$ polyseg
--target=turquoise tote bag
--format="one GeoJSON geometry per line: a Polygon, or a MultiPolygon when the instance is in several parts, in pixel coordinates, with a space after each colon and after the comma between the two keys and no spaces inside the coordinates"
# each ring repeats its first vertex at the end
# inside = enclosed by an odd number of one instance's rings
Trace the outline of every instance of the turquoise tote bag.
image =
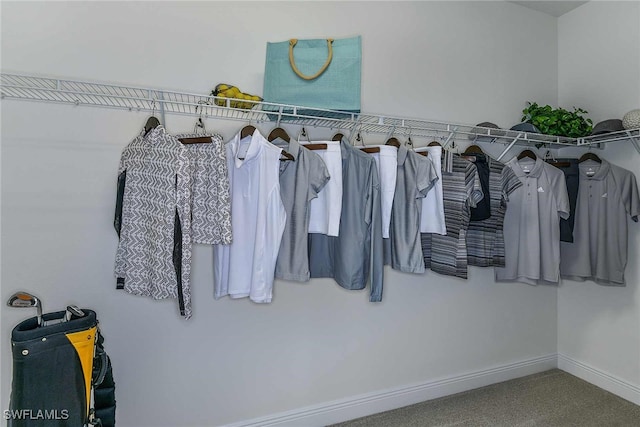
{"type": "MultiPolygon", "coordinates": [[[[360,113],[361,85],[361,36],[342,39],[319,39],[301,40],[293,39],[283,42],[267,43],[263,98],[267,102],[286,104],[315,108],[335,110],[353,113],[360,113]]],[[[318,114],[310,111],[307,114],[318,114]]],[[[305,114],[302,110],[299,114],[305,114]]]]}

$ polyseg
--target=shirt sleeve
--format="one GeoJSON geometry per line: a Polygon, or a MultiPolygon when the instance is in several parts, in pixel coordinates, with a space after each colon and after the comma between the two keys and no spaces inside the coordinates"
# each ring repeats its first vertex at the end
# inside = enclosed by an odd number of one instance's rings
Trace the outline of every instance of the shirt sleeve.
{"type": "Polygon", "coordinates": [[[126,183],[127,160],[129,156],[129,147],[127,146],[123,151],[119,162],[117,184],[116,203],[114,221],[114,227],[119,239],[115,257],[114,272],[116,279],[116,289],[124,289],[126,266],[126,248],[122,239],[120,240],[124,213],[124,194],[126,183]]]}
{"type": "Polygon", "coordinates": [[[510,196],[515,190],[519,188],[523,185],[521,181],[509,166],[505,165],[502,169],[501,175],[502,193],[502,197],[504,201],[508,201],[510,196]]]}
{"type": "Polygon", "coordinates": [[[477,203],[483,199],[484,195],[478,173],[477,168],[474,164],[470,162],[465,160],[468,163],[466,171],[465,183],[467,195],[469,206],[473,208],[477,207],[477,203]]]}
{"type": "Polygon", "coordinates": [[[424,198],[427,194],[434,186],[439,179],[435,168],[432,161],[428,157],[424,157],[418,154],[416,157],[418,161],[417,174],[417,178],[416,176],[418,194],[417,198],[424,198]]]}
{"type": "Polygon", "coordinates": [[[640,215],[640,197],[637,182],[634,174],[629,171],[626,172],[621,184],[621,195],[626,211],[631,217],[633,221],[638,222],[640,215]]]}
{"type": "Polygon", "coordinates": [[[215,155],[216,157],[215,164],[212,166],[216,168],[216,194],[217,204],[215,208],[215,221],[218,232],[216,232],[219,243],[226,245],[231,244],[233,240],[231,222],[231,201],[230,184],[228,166],[226,154],[226,148],[220,136],[215,139],[216,149],[215,155]]]}
{"type": "Polygon", "coordinates": [[[553,181],[553,188],[557,203],[557,210],[561,219],[566,219],[570,216],[570,206],[568,194],[565,177],[564,173],[558,170],[556,177],[553,181]]]}
{"type": "MultiPolygon", "coordinates": [[[[179,280],[177,284],[179,288],[179,296],[182,293],[183,304],[180,304],[181,315],[185,315],[185,319],[189,319],[191,315],[190,281],[191,259],[191,175],[189,157],[187,152],[179,141],[175,138],[175,144],[179,144],[181,148],[176,165],[176,190],[175,199],[177,216],[179,220],[181,250],[180,263],[181,267],[179,280]]],[[[174,241],[174,246],[178,243],[174,241]]]]}
{"type": "Polygon", "coordinates": [[[309,149],[307,154],[310,159],[309,182],[309,188],[308,201],[318,197],[318,193],[323,189],[330,179],[330,175],[327,167],[322,157],[310,150],[309,149]]]}
{"type": "Polygon", "coordinates": [[[383,273],[384,263],[382,229],[380,184],[378,172],[375,162],[372,158],[370,173],[371,178],[368,190],[367,213],[370,226],[370,245],[369,276],[371,287],[370,302],[379,302],[382,300],[383,286],[383,273]]]}

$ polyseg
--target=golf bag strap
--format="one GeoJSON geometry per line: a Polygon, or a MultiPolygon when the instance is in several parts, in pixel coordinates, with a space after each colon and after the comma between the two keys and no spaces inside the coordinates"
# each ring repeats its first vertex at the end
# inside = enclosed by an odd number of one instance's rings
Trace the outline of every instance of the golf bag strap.
{"type": "Polygon", "coordinates": [[[115,411],[116,407],[115,394],[115,387],[110,359],[106,353],[103,345],[104,339],[98,330],[97,334],[92,383],[94,398],[94,408],[91,409],[89,421],[90,425],[105,427],[115,427],[115,411]]]}

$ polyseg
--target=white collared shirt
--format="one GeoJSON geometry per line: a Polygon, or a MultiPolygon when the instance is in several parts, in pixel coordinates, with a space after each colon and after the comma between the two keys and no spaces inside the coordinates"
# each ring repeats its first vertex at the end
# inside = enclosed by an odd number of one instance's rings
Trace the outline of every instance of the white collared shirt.
{"type": "Polygon", "coordinates": [[[228,295],[232,298],[248,297],[253,301],[259,303],[271,303],[275,268],[280,244],[286,221],[286,213],[280,195],[279,170],[281,149],[270,143],[256,130],[252,136],[241,139],[238,134],[228,143],[226,149],[231,195],[231,217],[233,241],[230,245],[217,245],[214,256],[214,297],[218,299],[228,295]]]}

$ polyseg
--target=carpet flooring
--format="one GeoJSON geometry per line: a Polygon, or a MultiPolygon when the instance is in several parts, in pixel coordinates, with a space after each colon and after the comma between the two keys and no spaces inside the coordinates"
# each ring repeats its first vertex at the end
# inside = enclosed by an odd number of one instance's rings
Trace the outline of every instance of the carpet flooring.
{"type": "Polygon", "coordinates": [[[540,373],[476,389],[357,419],[334,425],[333,427],[497,427],[615,427],[640,427],[640,407],[600,388],[558,369],[554,369],[540,373]]]}

